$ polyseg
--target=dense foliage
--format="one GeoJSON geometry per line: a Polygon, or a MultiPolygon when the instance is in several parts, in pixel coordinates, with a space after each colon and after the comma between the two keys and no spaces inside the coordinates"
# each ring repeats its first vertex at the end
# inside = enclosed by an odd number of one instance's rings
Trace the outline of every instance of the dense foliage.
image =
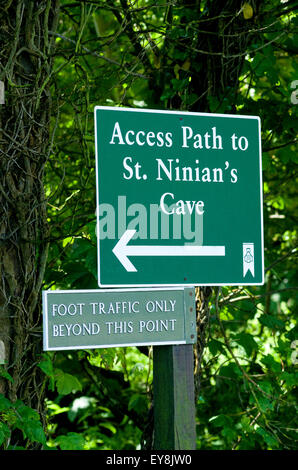
{"type": "MultiPolygon", "coordinates": [[[[45,189],[48,205],[49,238],[50,244],[44,287],[58,289],[97,288],[95,216],[95,181],[93,109],[95,105],[104,105],[258,115],[262,123],[265,259],[266,281],[264,286],[252,287],[214,288],[209,299],[210,309],[205,327],[205,349],[199,365],[199,394],[197,402],[197,449],[296,449],[297,408],[295,393],[297,382],[296,270],[297,250],[296,206],[298,77],[297,48],[298,15],[296,2],[273,0],[243,2],[232,0],[225,2],[207,1],[101,0],[73,2],[62,0],[58,29],[49,33],[56,38],[52,84],[51,156],[47,163],[45,189]]],[[[44,448],[71,449],[130,449],[150,447],[152,432],[152,349],[119,348],[102,350],[44,353],[37,360],[46,380],[47,428],[45,437],[35,412],[20,401],[14,402],[0,396],[0,443],[8,449],[12,430],[19,429],[28,440],[41,443],[44,448]]],[[[9,371],[1,369],[3,377],[10,381],[9,371]]]]}

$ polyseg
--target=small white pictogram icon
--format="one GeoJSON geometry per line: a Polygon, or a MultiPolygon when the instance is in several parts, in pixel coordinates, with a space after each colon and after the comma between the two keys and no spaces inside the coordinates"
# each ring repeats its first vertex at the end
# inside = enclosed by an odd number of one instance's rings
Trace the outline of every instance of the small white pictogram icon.
{"type": "Polygon", "coordinates": [[[254,243],[243,243],[243,276],[244,278],[249,270],[254,278],[254,243]]]}

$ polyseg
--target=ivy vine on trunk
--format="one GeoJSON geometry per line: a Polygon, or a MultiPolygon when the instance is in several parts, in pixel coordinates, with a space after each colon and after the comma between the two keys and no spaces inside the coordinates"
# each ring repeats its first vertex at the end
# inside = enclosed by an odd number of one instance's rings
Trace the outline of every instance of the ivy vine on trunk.
{"type": "MultiPolygon", "coordinates": [[[[55,31],[57,25],[59,2],[55,0],[39,1],[1,1],[0,12],[0,79],[5,85],[5,101],[0,107],[0,166],[1,170],[0,193],[1,197],[0,212],[0,337],[4,351],[4,368],[11,378],[0,377],[0,392],[14,404],[18,399],[43,414],[43,405],[44,390],[42,372],[36,367],[41,348],[42,339],[41,320],[41,291],[47,255],[48,244],[47,240],[49,231],[46,213],[46,198],[44,192],[44,169],[51,152],[51,138],[49,132],[51,108],[51,100],[49,88],[53,74],[53,58],[54,39],[50,36],[49,31],[55,31]]],[[[23,437],[10,438],[11,445],[16,441],[19,446],[23,437]]]]}

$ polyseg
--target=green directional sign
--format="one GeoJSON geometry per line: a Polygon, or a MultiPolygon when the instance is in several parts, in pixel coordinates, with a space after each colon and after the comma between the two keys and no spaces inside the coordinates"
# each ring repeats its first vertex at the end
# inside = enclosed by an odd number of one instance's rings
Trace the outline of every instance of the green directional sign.
{"type": "Polygon", "coordinates": [[[95,110],[95,135],[97,191],[98,275],[100,286],[112,287],[125,286],[231,285],[255,285],[263,283],[263,235],[260,119],[255,116],[243,116],[104,107],[97,106],[95,110]]]}
{"type": "Polygon", "coordinates": [[[192,344],[196,342],[196,319],[195,296],[194,288],[182,288],[121,290],[117,289],[103,290],[79,290],[43,291],[44,350],[84,349],[146,345],[192,344]]]}

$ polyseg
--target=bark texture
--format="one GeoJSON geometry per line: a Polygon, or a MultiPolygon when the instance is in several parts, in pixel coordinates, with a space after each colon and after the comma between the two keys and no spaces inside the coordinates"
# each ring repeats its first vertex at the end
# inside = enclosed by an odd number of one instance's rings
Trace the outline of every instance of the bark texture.
{"type": "Polygon", "coordinates": [[[52,65],[54,37],[49,34],[56,29],[59,8],[57,0],[19,0],[15,1],[7,0],[0,3],[0,79],[5,85],[5,102],[0,107],[0,169],[1,173],[0,186],[0,340],[5,350],[5,367],[14,381],[0,380],[0,393],[4,393],[10,400],[22,399],[26,404],[42,412],[43,407],[43,388],[40,375],[36,366],[41,350],[42,336],[40,296],[47,254],[47,245],[48,231],[43,180],[45,165],[51,151],[49,130],[51,107],[49,88],[53,74],[52,65]]]}

